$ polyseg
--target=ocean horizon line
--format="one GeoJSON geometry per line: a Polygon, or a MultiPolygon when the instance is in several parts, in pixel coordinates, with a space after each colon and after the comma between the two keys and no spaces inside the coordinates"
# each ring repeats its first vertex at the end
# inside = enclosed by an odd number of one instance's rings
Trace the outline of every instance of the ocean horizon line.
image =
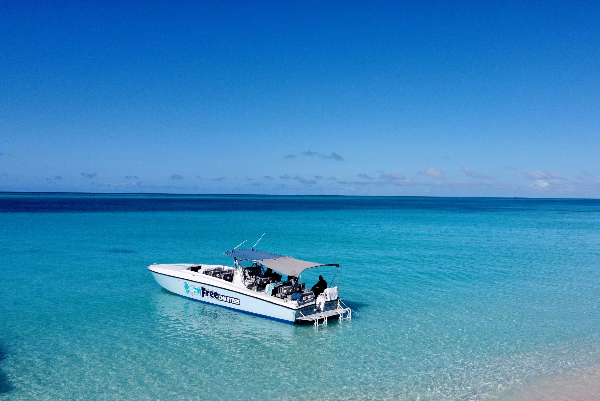
{"type": "Polygon", "coordinates": [[[221,196],[238,197],[250,197],[254,196],[277,197],[283,198],[288,197],[328,197],[351,198],[421,198],[444,199],[490,199],[553,200],[600,200],[600,198],[586,197],[540,197],[518,196],[447,196],[425,195],[362,195],[358,194],[354,195],[338,194],[283,194],[239,193],[179,193],[157,192],[98,192],[76,191],[0,191],[0,195],[42,195],[46,194],[53,195],[143,195],[151,196],[153,195],[168,196],[184,196],[188,197],[199,196],[206,196],[217,197],[221,196]]]}

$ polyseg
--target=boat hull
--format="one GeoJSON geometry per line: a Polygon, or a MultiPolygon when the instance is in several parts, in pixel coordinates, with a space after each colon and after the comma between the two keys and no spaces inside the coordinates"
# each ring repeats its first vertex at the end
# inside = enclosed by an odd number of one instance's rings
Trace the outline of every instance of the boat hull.
{"type": "Polygon", "coordinates": [[[199,281],[195,281],[151,271],[157,283],[167,290],[178,295],[198,301],[207,303],[240,311],[246,313],[292,324],[295,322],[297,315],[296,309],[292,309],[238,292],[219,287],[199,281]]]}

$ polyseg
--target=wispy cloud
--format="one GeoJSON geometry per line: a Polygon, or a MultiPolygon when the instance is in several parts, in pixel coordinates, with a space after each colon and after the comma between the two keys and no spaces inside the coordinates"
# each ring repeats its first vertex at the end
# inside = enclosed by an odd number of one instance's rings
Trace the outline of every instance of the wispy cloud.
{"type": "Polygon", "coordinates": [[[115,183],[105,183],[91,182],[90,184],[92,187],[104,189],[120,189],[141,188],[142,186],[142,182],[137,182],[115,183]]]}
{"type": "Polygon", "coordinates": [[[588,171],[584,170],[585,171],[581,171],[581,173],[579,175],[575,176],[575,180],[583,182],[595,181],[596,179],[596,175],[588,171]]]}
{"type": "Polygon", "coordinates": [[[574,182],[557,174],[550,172],[538,170],[532,170],[528,171],[524,171],[523,174],[526,178],[535,181],[528,187],[536,190],[558,192],[572,192],[578,188],[582,188],[588,186],[587,183],[582,183],[574,182]]]}
{"type": "Polygon", "coordinates": [[[287,154],[289,155],[284,156],[284,159],[292,159],[297,158],[297,156],[292,154],[287,154]]]}
{"type": "Polygon", "coordinates": [[[81,175],[83,178],[90,179],[95,178],[97,174],[95,173],[81,173],[81,175]]]}
{"type": "Polygon", "coordinates": [[[472,170],[468,169],[462,166],[460,171],[465,175],[465,176],[476,179],[492,180],[496,179],[494,177],[489,175],[477,173],[472,170]]]}
{"type": "Polygon", "coordinates": [[[125,176],[126,179],[130,179],[137,180],[139,177],[138,176],[129,175],[125,176]]]}
{"type": "Polygon", "coordinates": [[[271,176],[267,175],[262,177],[265,179],[268,180],[272,180],[275,179],[271,176]]]}
{"type": "Polygon", "coordinates": [[[504,167],[507,169],[505,170],[518,171],[519,171],[519,169],[515,167],[509,166],[504,167]]]}
{"type": "Polygon", "coordinates": [[[264,183],[260,182],[252,182],[250,185],[254,187],[257,187],[264,186],[264,183]]]}
{"type": "Polygon", "coordinates": [[[305,179],[298,175],[297,175],[293,177],[293,180],[296,180],[300,182],[301,184],[306,185],[311,185],[316,184],[316,180],[309,180],[305,179]]]}
{"type": "Polygon", "coordinates": [[[562,178],[558,175],[550,172],[543,172],[539,170],[535,170],[531,171],[525,171],[524,174],[526,178],[534,180],[541,180],[556,179],[560,179],[562,178]]]}
{"type": "Polygon", "coordinates": [[[331,177],[320,176],[322,175],[317,175],[313,177],[317,180],[324,180],[337,181],[337,178],[330,176],[331,177]]]}
{"type": "Polygon", "coordinates": [[[438,179],[444,179],[446,178],[444,173],[443,172],[432,167],[428,167],[423,171],[419,171],[418,174],[421,175],[425,175],[431,178],[438,179]]]}
{"type": "Polygon", "coordinates": [[[397,173],[393,173],[387,174],[384,173],[380,175],[379,179],[386,183],[391,184],[396,186],[413,184],[412,183],[412,181],[408,179],[404,176],[401,174],[397,173]]]}
{"type": "Polygon", "coordinates": [[[323,154],[319,152],[315,152],[310,150],[308,150],[301,153],[304,156],[313,157],[317,157],[323,159],[328,159],[336,161],[345,161],[345,160],[340,154],[333,152],[330,154],[323,154]]]}
{"type": "Polygon", "coordinates": [[[383,186],[389,185],[398,186],[412,185],[416,183],[403,175],[399,173],[387,173],[383,172],[377,177],[363,173],[358,174],[358,177],[365,181],[338,181],[338,183],[345,185],[357,185],[364,186],[368,185],[383,186]]]}
{"type": "Polygon", "coordinates": [[[366,186],[374,184],[375,183],[364,181],[350,181],[340,180],[336,183],[343,185],[347,185],[356,186],[354,185],[361,186],[366,186]]]}
{"type": "Polygon", "coordinates": [[[288,180],[292,178],[292,177],[287,174],[283,174],[285,175],[280,175],[279,178],[281,179],[288,180]]]}
{"type": "MultiPolygon", "coordinates": [[[[357,175],[362,180],[356,181],[339,181],[337,182],[343,185],[362,186],[376,186],[380,187],[391,186],[412,186],[435,187],[449,187],[464,188],[488,188],[501,186],[502,185],[492,180],[481,181],[477,182],[466,182],[442,180],[430,181],[432,180],[421,181],[410,179],[399,173],[390,173],[380,172],[379,175],[375,175],[363,173],[357,175]]],[[[423,170],[422,174],[426,174],[423,170]]]]}
{"type": "Polygon", "coordinates": [[[55,181],[59,181],[63,179],[63,177],[61,176],[56,176],[47,178],[46,179],[47,182],[55,181]]]}
{"type": "Polygon", "coordinates": [[[590,190],[594,186],[590,186],[589,183],[583,182],[574,182],[564,179],[538,179],[528,186],[530,188],[542,191],[549,191],[561,193],[567,193],[572,192],[578,190],[590,190]]]}
{"type": "Polygon", "coordinates": [[[369,175],[365,173],[362,173],[358,174],[358,177],[361,178],[368,180],[375,180],[375,177],[369,176],[369,175]]]}
{"type": "Polygon", "coordinates": [[[173,174],[173,175],[169,177],[169,179],[179,181],[183,180],[185,178],[182,175],[178,174],[173,174]]]}

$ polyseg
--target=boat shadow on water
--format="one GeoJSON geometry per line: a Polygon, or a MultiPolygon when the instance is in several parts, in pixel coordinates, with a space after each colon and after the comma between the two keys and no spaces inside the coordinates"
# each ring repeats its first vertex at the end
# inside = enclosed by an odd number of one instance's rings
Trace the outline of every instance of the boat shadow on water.
{"type": "Polygon", "coordinates": [[[7,358],[7,353],[5,349],[0,342],[0,394],[4,394],[8,393],[13,390],[14,390],[14,386],[10,382],[7,375],[1,368],[2,362],[7,358]]]}
{"type": "MultiPolygon", "coordinates": [[[[293,343],[298,340],[297,334],[306,332],[305,330],[314,328],[312,324],[288,324],[218,306],[183,297],[162,288],[152,297],[160,326],[167,331],[166,335],[183,336],[195,335],[224,336],[231,338],[239,337],[244,338],[255,336],[262,337],[267,329],[271,336],[283,343],[293,343]]],[[[351,303],[359,308],[367,304],[351,303]]],[[[333,323],[337,323],[338,318],[330,320],[333,323]]]]}
{"type": "Polygon", "coordinates": [[[162,288],[153,297],[153,304],[157,314],[159,329],[166,331],[165,335],[186,337],[191,335],[200,337],[204,336],[230,338],[245,338],[249,336],[263,336],[267,327],[272,336],[283,342],[293,341],[295,329],[294,325],[282,323],[243,313],[223,307],[194,300],[174,294],[162,288]]]}

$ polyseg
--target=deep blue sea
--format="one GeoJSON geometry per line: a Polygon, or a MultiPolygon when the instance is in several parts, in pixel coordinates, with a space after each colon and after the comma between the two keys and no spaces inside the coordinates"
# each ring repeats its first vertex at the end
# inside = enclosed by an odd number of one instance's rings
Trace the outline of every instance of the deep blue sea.
{"type": "MultiPolygon", "coordinates": [[[[433,400],[492,399],[533,380],[600,364],[600,200],[383,197],[300,197],[46,194],[0,194],[0,398],[21,399],[105,398],[110,399],[429,399],[433,400]],[[351,322],[335,322],[317,331],[310,325],[297,327],[186,299],[166,292],[147,273],[148,263],[231,263],[222,253],[245,240],[252,244],[265,232],[258,249],[323,263],[339,263],[340,296],[357,312],[351,322]]],[[[330,282],[336,269],[320,268],[302,275],[310,286],[321,273],[330,282]]]]}

